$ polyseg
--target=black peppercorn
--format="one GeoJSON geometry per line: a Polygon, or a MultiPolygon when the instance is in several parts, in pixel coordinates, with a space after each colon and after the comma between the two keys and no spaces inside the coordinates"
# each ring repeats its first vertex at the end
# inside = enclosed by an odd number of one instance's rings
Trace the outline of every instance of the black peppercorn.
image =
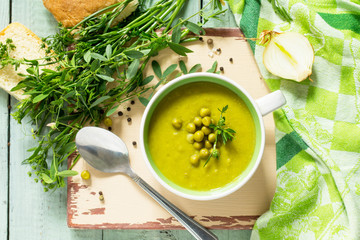
{"type": "Polygon", "coordinates": [[[222,67],[220,67],[220,71],[223,72],[224,70],[224,68],[222,67]]]}
{"type": "Polygon", "coordinates": [[[127,107],[127,111],[131,111],[131,107],[127,107]]]}
{"type": "Polygon", "coordinates": [[[199,37],[199,41],[202,41],[203,43],[203,37],[199,37]]]}
{"type": "Polygon", "coordinates": [[[118,114],[118,116],[123,116],[123,112],[119,111],[118,114]]]}
{"type": "Polygon", "coordinates": [[[130,118],[131,117],[127,118],[127,122],[131,122],[133,120],[130,118]]]}
{"type": "Polygon", "coordinates": [[[112,127],[108,127],[108,130],[111,131],[112,129],[112,127]]]}
{"type": "Polygon", "coordinates": [[[136,146],[137,144],[136,140],[135,142],[134,140],[132,143],[133,146],[136,146]]]}
{"type": "Polygon", "coordinates": [[[233,62],[233,58],[231,58],[228,60],[232,63],[233,62]]]}
{"type": "Polygon", "coordinates": [[[131,102],[131,105],[134,105],[135,103],[135,101],[133,99],[131,102]]]}

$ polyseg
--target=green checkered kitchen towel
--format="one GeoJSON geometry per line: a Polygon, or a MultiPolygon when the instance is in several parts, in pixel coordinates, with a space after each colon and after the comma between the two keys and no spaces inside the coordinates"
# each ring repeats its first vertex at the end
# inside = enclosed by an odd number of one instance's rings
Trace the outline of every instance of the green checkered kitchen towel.
{"type": "Polygon", "coordinates": [[[263,47],[256,42],[249,41],[261,72],[271,90],[281,89],[287,100],[287,105],[274,113],[276,126],[277,176],[277,188],[269,210],[258,219],[252,233],[252,239],[360,239],[360,0],[277,0],[278,5],[284,8],[293,20],[289,23],[281,19],[268,0],[227,0],[245,36],[251,38],[257,37],[263,30],[292,31],[304,34],[312,44],[315,52],[312,78],[313,82],[306,80],[300,83],[279,78],[269,73],[264,67],[262,60],[263,47]]]}

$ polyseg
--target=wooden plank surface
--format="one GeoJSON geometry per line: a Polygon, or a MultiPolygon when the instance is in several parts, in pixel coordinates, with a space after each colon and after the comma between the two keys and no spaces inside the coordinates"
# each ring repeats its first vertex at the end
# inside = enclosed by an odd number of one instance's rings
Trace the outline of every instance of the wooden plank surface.
{"type": "MultiPolygon", "coordinates": [[[[0,239],[7,239],[8,233],[7,225],[8,221],[8,165],[8,130],[9,112],[8,108],[9,102],[9,95],[4,91],[0,91],[0,140],[0,239]]],[[[10,1],[0,1],[0,30],[7,26],[10,21],[10,1]]]]}
{"type": "MultiPolygon", "coordinates": [[[[112,132],[120,136],[128,147],[131,165],[135,172],[165,197],[185,212],[207,227],[213,229],[248,229],[252,227],[257,217],[267,210],[275,190],[275,155],[275,128],[271,114],[264,118],[266,134],[265,149],[261,164],[251,180],[238,191],[224,198],[210,201],[197,201],[185,199],[171,193],[158,183],[150,173],[146,166],[139,148],[131,145],[132,141],[139,141],[139,135],[140,121],[145,107],[135,98],[135,106],[125,102],[118,110],[123,112],[125,116],[112,115],[112,132]],[[127,123],[127,116],[132,118],[131,124],[127,123]],[[131,111],[127,111],[126,107],[131,107],[131,111]]],[[[182,227],[178,222],[126,176],[119,174],[108,174],[99,172],[80,159],[74,169],[79,172],[87,169],[91,175],[91,180],[84,180],[77,176],[69,179],[68,186],[68,222],[70,227],[81,228],[140,229],[178,229],[182,227]],[[104,192],[105,202],[98,201],[98,191],[104,192]]],[[[259,74],[258,69],[247,42],[240,39],[241,34],[239,29],[206,29],[207,36],[203,36],[204,40],[188,44],[187,45],[193,52],[183,59],[189,70],[195,64],[201,63],[203,72],[210,68],[215,61],[225,69],[221,74],[232,79],[249,91],[250,95],[256,99],[266,95],[269,91],[259,74]],[[221,48],[221,54],[208,55],[214,49],[221,48]],[[214,40],[212,45],[207,44],[208,39],[214,40]],[[233,62],[228,61],[232,56],[233,62]]],[[[163,69],[179,61],[179,56],[169,49],[160,52],[155,58],[163,69]]],[[[144,72],[145,76],[154,74],[149,66],[144,72]]]]}
{"type": "MultiPolygon", "coordinates": [[[[11,132],[10,161],[10,216],[9,231],[11,240],[25,239],[52,240],[74,239],[78,240],[87,239],[102,239],[102,231],[75,231],[68,228],[66,224],[66,189],[60,189],[53,193],[44,193],[41,184],[34,182],[33,178],[29,178],[26,173],[30,170],[29,166],[20,164],[29,154],[26,150],[32,147],[36,143],[30,133],[32,127],[28,122],[26,118],[21,126],[11,118],[10,128],[11,132]]],[[[42,0],[14,0],[12,3],[12,22],[20,22],[27,26],[36,34],[41,37],[54,33],[57,25],[52,17],[43,6],[42,0]]],[[[10,102],[14,109],[17,102],[13,97],[10,102]]]]}
{"type": "MultiPolygon", "coordinates": [[[[18,125],[14,120],[11,120],[10,131],[11,138],[10,155],[10,160],[7,156],[7,138],[1,137],[0,142],[0,239],[25,239],[29,240],[68,239],[74,240],[87,239],[172,239],[193,239],[187,231],[183,230],[160,231],[156,230],[77,230],[69,229],[66,225],[66,205],[65,201],[66,195],[65,189],[52,193],[44,193],[41,185],[33,182],[32,178],[29,178],[26,173],[29,169],[29,167],[20,163],[27,155],[26,149],[33,145],[34,141],[30,135],[25,133],[25,129],[32,129],[29,124],[18,125]],[[10,168],[10,201],[7,203],[8,175],[8,159],[11,163],[10,168]],[[7,225],[7,212],[9,204],[10,213],[9,217],[10,225],[7,225]],[[10,235],[6,236],[9,230],[10,235]]],[[[12,21],[23,23],[40,36],[46,36],[54,32],[56,26],[56,22],[51,15],[43,6],[41,0],[12,0],[12,21]]],[[[0,122],[3,126],[0,131],[1,136],[7,136],[8,118],[8,96],[5,92],[0,92],[0,122]]],[[[215,233],[222,239],[249,239],[251,230],[216,230],[215,233]]],[[[2,0],[0,3],[0,24],[3,28],[9,21],[10,0],[2,0]]],[[[194,5],[189,5],[183,13],[188,16],[193,10],[194,5]]],[[[15,99],[11,99],[11,105],[14,107],[17,102],[15,99]]],[[[197,0],[195,4],[200,4],[197,0]]]]}

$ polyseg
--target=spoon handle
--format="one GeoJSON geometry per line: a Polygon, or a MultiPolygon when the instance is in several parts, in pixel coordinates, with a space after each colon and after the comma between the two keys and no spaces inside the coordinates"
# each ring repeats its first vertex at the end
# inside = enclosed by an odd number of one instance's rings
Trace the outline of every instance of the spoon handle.
{"type": "Polygon", "coordinates": [[[217,236],[215,235],[190,217],[174,205],[166,199],[142,179],[134,173],[134,176],[131,176],[134,181],[146,192],[152,197],[163,207],[179,221],[196,239],[201,240],[218,240],[217,236]]]}

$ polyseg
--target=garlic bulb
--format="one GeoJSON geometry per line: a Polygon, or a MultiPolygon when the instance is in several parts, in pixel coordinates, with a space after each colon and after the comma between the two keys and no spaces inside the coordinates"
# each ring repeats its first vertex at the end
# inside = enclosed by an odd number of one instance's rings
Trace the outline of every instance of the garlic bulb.
{"type": "Polygon", "coordinates": [[[282,78],[294,80],[298,82],[305,80],[312,74],[312,65],[314,61],[314,51],[312,46],[306,37],[300,33],[290,32],[279,33],[272,31],[263,31],[260,36],[260,44],[267,44],[263,53],[263,62],[267,70],[273,74],[282,78]]]}

